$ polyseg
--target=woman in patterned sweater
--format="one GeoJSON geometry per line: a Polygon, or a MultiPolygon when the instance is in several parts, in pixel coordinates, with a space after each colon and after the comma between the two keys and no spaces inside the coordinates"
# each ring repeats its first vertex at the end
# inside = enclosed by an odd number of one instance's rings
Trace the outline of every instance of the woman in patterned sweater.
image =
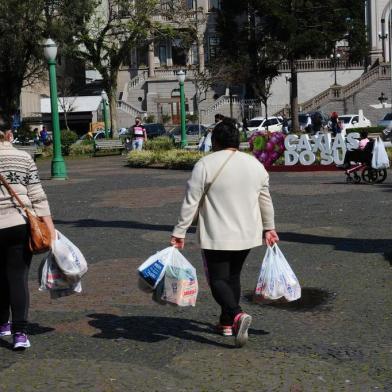
{"type": "MultiPolygon", "coordinates": [[[[26,334],[27,321],[29,302],[28,276],[32,255],[28,248],[29,232],[25,215],[23,210],[17,206],[4,186],[0,184],[0,336],[6,336],[13,335],[13,341],[14,349],[24,349],[30,347],[30,343],[26,334]],[[12,324],[8,321],[12,315],[12,324]]],[[[34,211],[37,216],[42,216],[50,229],[54,239],[55,232],[47,199],[41,185],[36,166],[30,155],[13,147],[12,142],[12,132],[8,130],[0,131],[0,174],[5,178],[27,207],[34,211]]]]}

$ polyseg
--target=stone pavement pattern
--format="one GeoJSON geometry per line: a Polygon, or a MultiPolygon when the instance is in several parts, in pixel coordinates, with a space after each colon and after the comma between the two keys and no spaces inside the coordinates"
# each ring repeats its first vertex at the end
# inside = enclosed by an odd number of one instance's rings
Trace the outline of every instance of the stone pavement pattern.
{"type": "Polygon", "coordinates": [[[392,390],[391,285],[391,241],[392,175],[381,186],[345,185],[343,173],[271,173],[271,193],[275,204],[277,228],[281,238],[281,248],[303,285],[303,297],[298,303],[270,305],[255,304],[251,297],[265,249],[252,250],[243,273],[244,309],[254,316],[248,345],[241,350],[233,348],[233,339],[217,336],[211,331],[219,312],[208,291],[194,232],[189,235],[184,254],[197,267],[201,291],[196,308],[184,308],[156,305],[148,295],[138,290],[135,270],[149,255],[167,246],[172,227],[175,222],[189,172],[126,168],[120,157],[68,161],[70,180],[65,182],[49,181],[49,162],[39,162],[40,169],[57,227],[81,248],[90,264],[90,269],[83,282],[84,293],[56,300],[37,290],[37,273],[40,257],[35,257],[30,277],[31,305],[31,349],[23,353],[12,353],[9,339],[0,339],[0,391],[87,391],[107,392],[118,391],[363,391],[392,390]]]}

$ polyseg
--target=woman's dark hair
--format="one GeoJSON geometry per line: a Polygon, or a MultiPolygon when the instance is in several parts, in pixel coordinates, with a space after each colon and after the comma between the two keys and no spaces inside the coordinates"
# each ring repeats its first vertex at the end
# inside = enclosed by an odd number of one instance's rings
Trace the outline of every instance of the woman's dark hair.
{"type": "Polygon", "coordinates": [[[360,131],[360,138],[362,139],[366,139],[368,136],[368,132],[367,130],[364,130],[360,131]]]}
{"type": "Polygon", "coordinates": [[[213,128],[211,139],[213,148],[214,151],[222,149],[230,148],[234,148],[238,149],[240,142],[240,137],[238,129],[237,129],[233,120],[225,118],[213,128]]]}

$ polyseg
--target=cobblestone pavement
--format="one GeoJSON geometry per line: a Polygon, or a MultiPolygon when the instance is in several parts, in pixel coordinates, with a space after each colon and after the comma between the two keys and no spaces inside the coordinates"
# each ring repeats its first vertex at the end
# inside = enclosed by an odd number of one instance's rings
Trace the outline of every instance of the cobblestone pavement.
{"type": "Polygon", "coordinates": [[[156,304],[137,288],[136,268],[147,256],[167,246],[172,226],[175,222],[189,172],[125,168],[121,157],[103,157],[92,159],[68,161],[69,181],[48,181],[50,162],[40,162],[39,166],[58,229],[80,246],[90,263],[90,269],[83,282],[83,294],[55,300],[37,290],[37,270],[41,258],[35,257],[30,277],[31,305],[31,349],[23,353],[11,352],[10,339],[0,339],[0,392],[71,391],[101,392],[124,391],[354,391],[392,391],[391,284],[392,243],[391,239],[392,175],[381,185],[345,185],[342,172],[294,173],[271,173],[271,191],[275,206],[277,226],[281,239],[281,247],[303,285],[303,298],[296,303],[269,305],[253,303],[252,296],[264,249],[252,250],[243,273],[243,307],[254,317],[248,345],[242,349],[233,348],[233,339],[216,336],[211,329],[217,319],[218,309],[209,294],[194,233],[189,234],[185,255],[198,269],[201,292],[196,307],[183,309],[156,304]]]}

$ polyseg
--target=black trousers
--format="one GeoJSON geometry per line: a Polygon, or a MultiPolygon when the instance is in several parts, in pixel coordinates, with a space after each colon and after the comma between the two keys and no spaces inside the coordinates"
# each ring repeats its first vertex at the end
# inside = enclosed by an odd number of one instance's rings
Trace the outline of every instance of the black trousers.
{"type": "Polygon", "coordinates": [[[211,250],[203,250],[202,252],[208,278],[212,294],[215,300],[221,307],[220,323],[223,325],[232,325],[236,315],[242,311],[239,304],[241,295],[241,289],[240,278],[243,265],[246,258],[249,253],[250,249],[235,251],[211,250]]]}
{"type": "Polygon", "coordinates": [[[27,225],[21,225],[4,229],[0,229],[0,324],[3,324],[10,320],[10,312],[12,316],[12,328],[13,332],[26,332],[29,303],[28,274],[32,258],[32,255],[28,248],[29,231],[27,225]]]}

